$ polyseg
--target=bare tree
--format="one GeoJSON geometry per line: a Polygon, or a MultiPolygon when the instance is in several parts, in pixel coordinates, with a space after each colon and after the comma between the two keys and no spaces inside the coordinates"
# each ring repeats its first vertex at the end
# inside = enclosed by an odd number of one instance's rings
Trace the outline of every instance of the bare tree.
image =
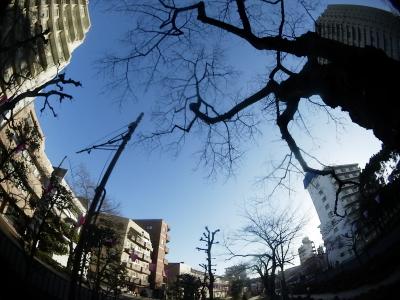
{"type": "Polygon", "coordinates": [[[283,209],[279,209],[271,207],[266,211],[261,209],[256,205],[250,210],[246,209],[244,214],[247,224],[233,236],[229,240],[226,244],[231,259],[237,257],[248,257],[253,258],[252,263],[253,269],[259,274],[267,294],[272,299],[276,298],[275,285],[276,271],[280,268],[281,280],[282,294],[285,299],[288,297],[284,272],[286,265],[293,263],[295,256],[293,249],[294,243],[298,237],[301,230],[305,223],[304,218],[297,217],[294,211],[287,208],[283,209]],[[239,244],[243,246],[240,253],[233,248],[239,244]]]}
{"type": "MultiPolygon", "coordinates": [[[[88,201],[88,206],[90,205],[90,201],[93,199],[97,185],[93,180],[86,166],[81,164],[72,170],[71,175],[71,179],[73,190],[77,194],[79,198],[83,198],[85,202],[88,201]]],[[[107,213],[115,215],[120,215],[119,207],[120,203],[115,202],[107,196],[104,199],[101,209],[99,213],[107,213]]]]}
{"type": "Polygon", "coordinates": [[[209,293],[209,299],[212,300],[214,299],[214,286],[215,278],[214,273],[216,269],[213,267],[217,266],[211,261],[215,258],[212,257],[212,249],[213,245],[218,244],[219,242],[215,240],[215,235],[221,230],[217,229],[213,231],[210,231],[208,227],[206,226],[205,228],[205,232],[203,232],[203,236],[200,239],[200,241],[205,243],[205,244],[204,248],[199,247],[195,248],[199,251],[203,251],[207,254],[206,260],[207,262],[208,263],[204,264],[199,265],[204,268],[204,269],[208,274],[208,283],[207,285],[209,293]]]}
{"type": "MultiPolygon", "coordinates": [[[[309,129],[301,111],[305,105],[326,112],[331,118],[333,109],[339,107],[350,115],[351,120],[365,129],[372,129],[375,135],[388,147],[398,149],[400,145],[400,122],[396,111],[387,108],[393,106],[398,96],[395,77],[381,74],[397,74],[400,68],[400,62],[389,57],[378,48],[352,46],[322,37],[316,33],[305,29],[312,30],[312,1],[255,1],[179,1],[167,0],[141,1],[134,0],[114,3],[114,9],[133,15],[137,27],[130,28],[125,39],[126,52],[107,56],[102,60],[103,66],[115,76],[107,89],[115,91],[120,87],[121,95],[125,96],[133,91],[135,86],[156,87],[164,97],[158,104],[158,109],[155,114],[157,130],[143,136],[144,140],[159,143],[163,137],[172,135],[176,137],[166,145],[180,148],[189,132],[201,133],[204,140],[203,148],[199,151],[201,160],[214,171],[228,166],[228,173],[243,153],[243,143],[252,139],[263,129],[260,125],[268,121],[273,122],[289,149],[282,167],[281,178],[287,178],[288,171],[299,172],[312,172],[319,175],[335,175],[333,169],[314,167],[315,159],[305,152],[291,131],[291,124],[300,123],[303,132],[309,129]],[[267,71],[260,74],[259,81],[243,92],[243,77],[239,77],[233,66],[236,62],[224,58],[225,51],[236,41],[242,42],[259,54],[257,58],[267,71]],[[328,62],[321,65],[319,57],[328,62]]],[[[349,182],[338,179],[339,189],[349,182]]]]}
{"type": "Polygon", "coordinates": [[[116,298],[123,290],[127,288],[129,281],[126,265],[120,262],[120,258],[121,254],[119,250],[121,247],[121,242],[120,238],[115,230],[111,228],[112,224],[107,224],[107,220],[102,220],[103,224],[99,225],[92,225],[91,235],[88,240],[87,244],[91,254],[89,261],[88,276],[87,274],[88,283],[92,291],[92,298],[93,300],[102,298],[102,296],[107,297],[108,294],[113,293],[116,298]]]}

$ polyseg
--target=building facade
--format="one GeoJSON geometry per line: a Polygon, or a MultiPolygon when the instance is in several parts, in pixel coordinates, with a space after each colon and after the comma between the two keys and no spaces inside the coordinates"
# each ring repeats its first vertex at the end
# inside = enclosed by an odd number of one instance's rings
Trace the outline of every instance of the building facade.
{"type": "Polygon", "coordinates": [[[153,246],[153,250],[152,257],[153,268],[152,273],[150,277],[151,288],[155,290],[164,290],[166,282],[166,267],[169,263],[165,256],[170,252],[167,244],[170,240],[170,234],[169,236],[170,227],[164,220],[160,219],[135,219],[134,221],[147,231],[150,235],[151,242],[153,246]]]}
{"type": "MultiPolygon", "coordinates": [[[[17,95],[40,86],[53,78],[69,64],[73,50],[82,43],[90,26],[87,0],[40,0],[36,1],[22,0],[12,0],[5,10],[1,12],[0,21],[0,45],[8,51],[3,51],[0,60],[0,103],[17,95]],[[49,32],[44,37],[40,35],[44,32],[49,32]]],[[[19,104],[16,110],[20,109],[34,99],[28,98],[19,104]]]]}
{"type": "Polygon", "coordinates": [[[316,254],[315,246],[313,241],[312,241],[307,237],[306,237],[302,239],[302,245],[299,247],[298,252],[301,264],[304,264],[306,260],[315,256],[316,254]]]}
{"type": "Polygon", "coordinates": [[[184,263],[185,262],[170,262],[166,267],[166,271],[168,282],[169,286],[170,285],[176,282],[178,276],[180,275],[187,274],[197,277],[201,280],[205,279],[204,278],[204,271],[201,271],[193,268],[189,265],[184,263]]]}
{"type": "MultiPolygon", "coordinates": [[[[0,221],[2,229],[11,234],[14,238],[21,239],[29,232],[35,232],[36,227],[43,221],[38,213],[38,208],[43,201],[46,190],[52,176],[62,185],[70,196],[71,204],[59,210],[55,204],[52,209],[52,213],[64,223],[70,227],[74,227],[80,215],[84,215],[87,209],[75,196],[64,177],[67,170],[53,167],[45,152],[45,139],[36,115],[33,103],[30,103],[15,114],[13,122],[3,125],[0,129],[0,151],[1,155],[0,170],[0,221]]],[[[62,255],[52,254],[52,258],[63,266],[67,265],[69,253],[62,255]]]]}
{"type": "MultiPolygon", "coordinates": [[[[338,216],[334,213],[336,197],[336,193],[338,189],[338,184],[332,176],[323,176],[307,173],[304,180],[304,187],[308,190],[320,220],[320,229],[325,246],[329,263],[334,266],[353,257],[354,254],[351,248],[351,241],[346,237],[351,236],[354,229],[353,227],[356,220],[356,212],[359,205],[358,201],[359,197],[359,187],[354,184],[348,184],[344,186],[338,196],[337,209],[338,216]]],[[[347,180],[355,182],[359,182],[360,169],[357,164],[342,165],[329,167],[333,169],[338,178],[343,181],[347,180]]]]}
{"type": "Polygon", "coordinates": [[[355,5],[335,4],[328,5],[326,10],[322,14],[316,21],[316,32],[326,38],[339,41],[348,45],[360,47],[370,46],[381,49],[390,57],[400,61],[400,19],[389,12],[379,9],[371,7],[355,5]]]}
{"type": "MultiPolygon", "coordinates": [[[[98,217],[97,224],[113,229],[118,234],[118,242],[114,248],[117,253],[118,263],[121,263],[125,265],[130,279],[132,292],[139,292],[143,289],[148,288],[150,284],[149,282],[151,255],[153,248],[151,242],[149,233],[132,220],[124,217],[108,214],[102,214],[98,217]]],[[[90,270],[95,272],[95,267],[92,263],[90,270]]]]}

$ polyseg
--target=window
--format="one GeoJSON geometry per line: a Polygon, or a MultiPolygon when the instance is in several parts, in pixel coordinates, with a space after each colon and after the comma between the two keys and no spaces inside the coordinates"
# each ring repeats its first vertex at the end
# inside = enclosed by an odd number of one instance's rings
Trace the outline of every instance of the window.
{"type": "Polygon", "coordinates": [[[336,226],[334,229],[335,234],[337,231],[338,233],[338,228],[336,226]]]}
{"type": "Polygon", "coordinates": [[[327,199],[325,195],[321,200],[323,201],[321,202],[325,202],[327,199]]]}
{"type": "Polygon", "coordinates": [[[323,195],[323,191],[321,190],[320,189],[318,193],[320,194],[318,195],[323,195]]]}
{"type": "Polygon", "coordinates": [[[326,204],[325,207],[325,209],[329,209],[329,204],[326,204]]]}
{"type": "Polygon", "coordinates": [[[317,184],[316,182],[315,187],[317,190],[320,186],[320,184],[318,183],[317,184]]]}
{"type": "Polygon", "coordinates": [[[146,226],[147,231],[148,230],[152,230],[153,227],[151,225],[147,225],[149,226],[146,226]]]}
{"type": "Polygon", "coordinates": [[[343,253],[342,251],[340,254],[341,257],[344,257],[345,255],[344,251],[343,253]]]}

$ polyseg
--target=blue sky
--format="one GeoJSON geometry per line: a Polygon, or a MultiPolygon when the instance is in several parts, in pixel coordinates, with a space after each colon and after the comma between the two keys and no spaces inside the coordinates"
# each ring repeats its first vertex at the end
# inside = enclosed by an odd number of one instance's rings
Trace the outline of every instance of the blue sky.
{"type": "MultiPolygon", "coordinates": [[[[243,222],[240,213],[244,203],[255,197],[262,197],[270,191],[271,184],[256,184],[257,179],[267,173],[271,166],[271,161],[278,161],[284,145],[280,142],[278,132],[266,126],[263,134],[255,143],[248,146],[249,150],[236,170],[235,176],[228,178],[221,176],[211,179],[206,177],[208,170],[201,167],[196,169],[197,161],[193,154],[197,149],[196,137],[189,137],[184,147],[178,156],[158,151],[150,153],[142,148],[129,145],[121,157],[107,185],[107,194],[120,203],[122,215],[131,218],[163,218],[171,225],[170,253],[167,258],[172,262],[183,261],[195,267],[203,261],[204,255],[194,250],[206,224],[212,229],[219,228],[225,233],[239,227],[243,222]]],[[[46,152],[54,165],[58,165],[64,156],[68,156],[63,168],[76,168],[80,163],[84,163],[96,181],[110,157],[111,152],[93,151],[90,155],[74,153],[96,141],[133,120],[144,110],[145,116],[140,128],[144,129],[151,125],[149,109],[153,100],[157,98],[157,91],[150,91],[146,94],[140,95],[139,100],[128,100],[121,107],[110,94],[103,93],[105,80],[102,76],[97,75],[95,61],[108,51],[121,47],[118,41],[126,29],[134,24],[134,20],[114,14],[106,13],[91,3],[90,7],[91,27],[85,41],[73,54],[71,64],[66,68],[67,76],[82,81],[83,87],[69,91],[75,96],[73,101],[54,105],[59,116],[55,119],[49,111],[38,115],[46,138],[46,152]]],[[[363,167],[371,155],[378,151],[380,144],[371,133],[352,124],[347,119],[345,128],[336,129],[322,114],[309,119],[314,139],[310,142],[306,136],[299,136],[305,147],[324,162],[337,164],[357,162],[363,167]]],[[[304,233],[318,244],[322,242],[317,227],[319,223],[307,192],[301,186],[302,178],[293,178],[294,193],[280,193],[274,198],[283,203],[290,203],[299,208],[300,212],[309,215],[310,222],[304,233]]],[[[378,1],[341,1],[341,3],[367,4],[372,6],[383,5],[378,1]]],[[[218,273],[223,273],[223,268],[231,264],[218,255],[218,273]]],[[[256,68],[257,61],[250,58],[248,72],[252,73],[252,67],[256,68]]],[[[41,107],[38,101],[37,110],[41,107]]]]}

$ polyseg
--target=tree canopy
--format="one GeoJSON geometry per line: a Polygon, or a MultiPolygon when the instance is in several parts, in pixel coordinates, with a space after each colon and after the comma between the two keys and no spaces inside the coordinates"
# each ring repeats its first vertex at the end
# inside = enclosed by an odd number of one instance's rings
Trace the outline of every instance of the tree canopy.
{"type": "Polygon", "coordinates": [[[158,103],[159,109],[155,115],[159,129],[143,137],[155,141],[170,133],[179,136],[175,146],[183,142],[188,132],[203,132],[204,146],[200,153],[205,162],[214,169],[223,166],[231,166],[242,153],[241,143],[254,137],[262,121],[272,120],[289,148],[289,155],[295,157],[304,171],[323,175],[331,174],[333,170],[322,170],[311,167],[307,157],[290,129],[293,121],[301,117],[299,106],[302,102],[330,111],[338,107],[348,113],[353,122],[366,129],[372,129],[376,137],[391,149],[399,149],[399,119],[395,110],[390,109],[398,97],[396,86],[396,77],[388,75],[398,73],[400,62],[388,57],[384,51],[370,46],[356,47],[322,37],[313,31],[314,24],[310,18],[313,7],[311,1],[255,1],[182,1],[157,0],[151,1],[126,1],[115,5],[114,9],[133,14],[136,25],[127,32],[124,51],[106,57],[102,62],[115,76],[109,87],[120,88],[124,96],[134,91],[136,84],[145,84],[146,89],[156,85],[164,96],[158,103]],[[233,65],[240,62],[223,58],[229,46],[237,42],[249,46],[258,57],[265,70],[247,92],[235,91],[236,86],[244,86],[233,65]]]}

